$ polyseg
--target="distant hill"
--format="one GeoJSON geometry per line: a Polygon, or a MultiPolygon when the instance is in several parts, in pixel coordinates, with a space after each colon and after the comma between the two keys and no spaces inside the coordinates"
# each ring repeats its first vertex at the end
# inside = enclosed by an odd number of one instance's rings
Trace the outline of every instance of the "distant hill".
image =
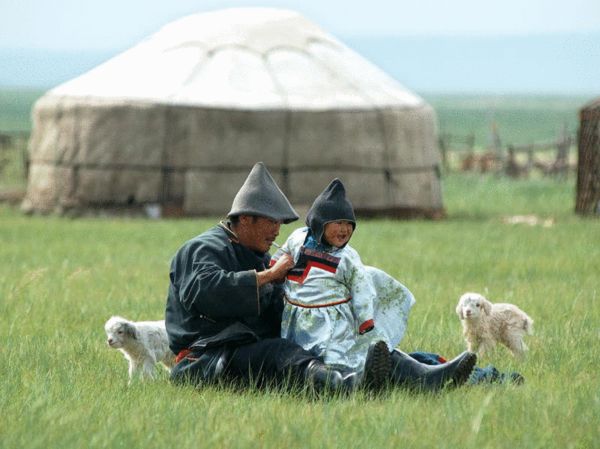
{"type": "MultiPolygon", "coordinates": [[[[503,37],[420,37],[388,36],[361,37],[341,36],[342,41],[382,68],[404,85],[417,92],[502,94],[509,93],[538,93],[580,95],[600,95],[600,33],[503,37]]],[[[126,49],[109,51],[67,52],[0,48],[0,87],[19,87],[50,88],[79,75],[126,49]]]]}
{"type": "Polygon", "coordinates": [[[119,53],[121,51],[90,51],[84,52],[29,49],[12,49],[0,48],[0,87],[14,87],[48,89],[82,74],[119,53]]]}
{"type": "Polygon", "coordinates": [[[521,94],[525,93],[574,94],[591,94],[600,95],[600,33],[498,37],[367,37],[343,39],[348,45],[374,62],[404,85],[418,92],[422,91],[452,93],[521,94]]]}

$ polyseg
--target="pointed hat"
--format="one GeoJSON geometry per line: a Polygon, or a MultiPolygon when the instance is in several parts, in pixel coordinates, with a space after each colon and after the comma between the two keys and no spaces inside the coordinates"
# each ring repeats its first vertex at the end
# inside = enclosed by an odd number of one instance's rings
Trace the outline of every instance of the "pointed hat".
{"type": "Polygon", "coordinates": [[[280,221],[284,223],[289,223],[298,219],[299,217],[287,198],[278,186],[262,161],[255,164],[244,183],[236,195],[233,201],[231,210],[228,214],[228,217],[242,215],[252,215],[265,217],[280,221]]]}
{"type": "Polygon", "coordinates": [[[336,177],[315,200],[307,213],[306,224],[310,227],[317,242],[321,243],[325,225],[330,222],[342,220],[351,222],[354,229],[356,226],[356,220],[352,204],[347,197],[344,184],[336,177]]]}

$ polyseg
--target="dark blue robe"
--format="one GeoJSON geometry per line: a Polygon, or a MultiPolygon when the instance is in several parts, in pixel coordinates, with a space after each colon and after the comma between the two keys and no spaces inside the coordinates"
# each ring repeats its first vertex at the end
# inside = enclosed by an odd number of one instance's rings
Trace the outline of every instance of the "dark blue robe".
{"type": "Polygon", "coordinates": [[[283,290],[282,286],[268,284],[258,289],[256,272],[266,269],[269,265],[270,255],[259,254],[238,243],[234,234],[221,223],[185,243],[176,253],[171,264],[170,279],[165,318],[170,348],[176,354],[191,347],[202,348],[218,346],[226,342],[249,342],[280,335],[283,290]]]}

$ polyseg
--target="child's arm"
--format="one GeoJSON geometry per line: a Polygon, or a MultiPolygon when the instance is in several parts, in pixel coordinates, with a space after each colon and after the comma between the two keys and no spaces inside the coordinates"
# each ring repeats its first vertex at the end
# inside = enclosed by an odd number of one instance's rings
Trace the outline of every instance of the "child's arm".
{"type": "Polygon", "coordinates": [[[363,334],[372,330],[375,325],[374,318],[374,304],[376,292],[357,252],[351,248],[346,248],[347,255],[344,259],[343,267],[345,282],[349,289],[352,299],[350,302],[356,321],[359,333],[363,334]]]}

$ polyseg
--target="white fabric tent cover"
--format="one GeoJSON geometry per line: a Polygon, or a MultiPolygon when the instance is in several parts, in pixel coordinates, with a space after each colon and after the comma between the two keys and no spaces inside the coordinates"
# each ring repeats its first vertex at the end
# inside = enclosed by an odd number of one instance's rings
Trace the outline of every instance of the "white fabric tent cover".
{"type": "Polygon", "coordinates": [[[263,161],[294,205],[309,204],[334,176],[343,179],[357,212],[374,215],[439,214],[443,209],[438,167],[440,162],[436,144],[435,113],[427,103],[305,18],[293,11],[261,8],[239,8],[192,15],[170,23],[144,41],[94,69],[47,92],[34,106],[34,129],[30,142],[30,164],[28,190],[22,207],[27,211],[62,211],[73,209],[136,207],[159,203],[165,212],[193,215],[223,215],[228,211],[235,193],[256,161],[263,161]]]}

